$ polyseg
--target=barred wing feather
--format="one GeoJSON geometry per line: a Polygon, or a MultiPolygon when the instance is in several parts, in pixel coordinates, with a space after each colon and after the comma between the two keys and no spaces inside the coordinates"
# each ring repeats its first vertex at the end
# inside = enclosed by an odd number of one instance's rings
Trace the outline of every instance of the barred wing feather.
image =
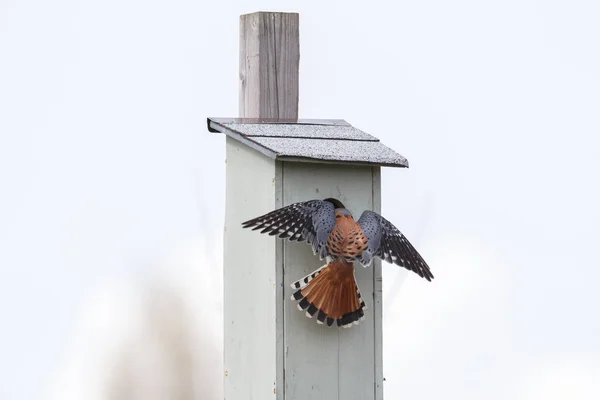
{"type": "Polygon", "coordinates": [[[379,214],[371,211],[364,211],[358,221],[357,221],[368,240],[368,246],[361,256],[359,261],[365,266],[370,265],[373,257],[378,257],[383,260],[397,265],[403,267],[416,273],[429,281],[434,278],[428,265],[417,251],[401,232],[391,223],[379,214]]]}
{"type": "Polygon", "coordinates": [[[314,253],[319,255],[320,259],[327,257],[326,241],[335,225],[335,207],[331,202],[319,200],[308,201],[295,203],[278,209],[242,223],[243,228],[253,228],[252,230],[262,229],[260,233],[268,233],[269,235],[300,242],[305,241],[312,247],[314,253]]]}

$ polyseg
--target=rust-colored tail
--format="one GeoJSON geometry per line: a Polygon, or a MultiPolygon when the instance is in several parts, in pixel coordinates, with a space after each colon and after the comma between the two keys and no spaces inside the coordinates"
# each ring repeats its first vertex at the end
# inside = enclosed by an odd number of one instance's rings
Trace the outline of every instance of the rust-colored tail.
{"type": "Polygon", "coordinates": [[[336,320],[338,326],[347,327],[358,324],[364,317],[365,304],[361,296],[354,274],[354,264],[341,260],[335,260],[303,278],[291,284],[291,288],[298,289],[291,298],[298,301],[298,310],[306,310],[306,315],[310,318],[317,314],[317,322],[321,324],[325,323],[331,327],[336,320]]]}

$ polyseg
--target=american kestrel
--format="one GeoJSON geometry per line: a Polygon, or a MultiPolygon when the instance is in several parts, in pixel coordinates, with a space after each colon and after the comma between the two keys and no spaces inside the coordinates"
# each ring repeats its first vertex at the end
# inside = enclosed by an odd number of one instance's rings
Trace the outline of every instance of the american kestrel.
{"type": "Polygon", "coordinates": [[[318,323],[332,326],[335,320],[338,326],[347,327],[358,324],[364,317],[365,304],[361,297],[354,273],[354,260],[367,268],[375,257],[405,268],[430,281],[433,276],[428,266],[421,256],[401,232],[391,223],[379,214],[372,211],[364,211],[357,222],[349,211],[338,199],[328,198],[324,200],[313,200],[291,204],[242,223],[243,228],[263,229],[259,232],[298,242],[306,241],[312,248],[314,254],[318,254],[320,260],[327,258],[328,263],[305,277],[291,284],[292,288],[297,289],[291,299],[298,301],[298,308],[306,311],[306,315],[310,318],[316,314],[318,323]]]}

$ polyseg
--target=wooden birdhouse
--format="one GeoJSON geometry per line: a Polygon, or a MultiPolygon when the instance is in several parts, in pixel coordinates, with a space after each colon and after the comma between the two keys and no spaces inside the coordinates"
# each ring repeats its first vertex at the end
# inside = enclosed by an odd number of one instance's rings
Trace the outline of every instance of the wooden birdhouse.
{"type": "Polygon", "coordinates": [[[255,234],[240,227],[243,221],[289,204],[314,199],[337,198],[357,216],[365,210],[380,211],[380,166],[408,167],[406,159],[381,143],[378,139],[340,120],[307,120],[283,121],[252,119],[228,119],[208,118],[209,131],[227,134],[226,143],[227,170],[224,257],[224,322],[226,385],[226,399],[247,399],[250,391],[254,398],[263,398],[265,392],[285,393],[285,399],[375,399],[376,393],[381,392],[382,370],[381,266],[379,260],[370,268],[356,267],[356,278],[367,307],[365,319],[359,326],[341,330],[317,324],[299,312],[290,297],[293,293],[290,283],[310,273],[323,264],[306,244],[286,241],[269,236],[255,234]]]}
{"type": "Polygon", "coordinates": [[[306,244],[288,241],[242,229],[241,222],[289,204],[314,199],[337,198],[356,215],[367,209],[379,212],[381,203],[380,170],[381,166],[408,167],[406,159],[380,142],[377,138],[354,127],[344,120],[298,120],[298,14],[256,13],[241,17],[240,80],[240,113],[245,118],[208,118],[208,130],[226,135],[226,206],[224,244],[224,354],[225,396],[226,400],[269,399],[294,400],[325,399],[362,400],[381,399],[383,395],[382,342],[381,264],[377,259],[369,269],[356,265],[356,278],[367,307],[365,320],[349,329],[320,325],[297,310],[296,303],[289,299],[293,292],[289,284],[324,265],[306,244]],[[272,50],[277,52],[277,63],[273,62],[272,50]]]}

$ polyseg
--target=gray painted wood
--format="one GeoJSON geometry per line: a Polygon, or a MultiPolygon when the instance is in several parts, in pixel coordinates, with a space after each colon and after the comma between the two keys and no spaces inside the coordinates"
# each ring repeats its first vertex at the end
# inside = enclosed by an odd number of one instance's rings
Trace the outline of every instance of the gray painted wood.
{"type": "Polygon", "coordinates": [[[293,243],[240,228],[241,222],[287,204],[314,198],[336,197],[346,204],[357,219],[365,209],[380,210],[380,185],[379,168],[324,164],[288,163],[276,162],[231,138],[227,138],[227,180],[224,270],[225,396],[229,400],[278,398],[290,400],[313,399],[382,399],[381,340],[381,267],[378,261],[373,268],[356,267],[357,282],[368,307],[365,320],[350,329],[332,328],[317,324],[296,309],[296,303],[289,298],[292,293],[290,283],[323,265],[305,243],[293,243]]]}
{"type": "MultiPolygon", "coordinates": [[[[374,325],[374,338],[375,386],[375,392],[374,396],[375,400],[383,400],[383,356],[382,352],[383,348],[383,306],[382,283],[382,263],[380,259],[375,259],[372,264],[374,269],[374,290],[373,297],[374,305],[373,312],[376,323],[374,325]]],[[[372,179],[373,183],[373,211],[381,213],[381,167],[373,167],[372,170],[373,175],[372,179]]]]}
{"type": "MultiPolygon", "coordinates": [[[[276,321],[276,384],[275,393],[278,400],[285,400],[285,339],[284,335],[285,320],[284,316],[285,294],[284,288],[285,284],[284,269],[284,240],[276,240],[275,256],[276,280],[277,279],[275,297],[276,321]]],[[[276,208],[284,207],[283,190],[283,163],[279,161],[275,161],[275,200],[276,208]]]]}
{"type": "Polygon", "coordinates": [[[259,12],[240,16],[240,116],[254,118],[298,118],[299,78],[299,17],[297,13],[285,13],[259,12]]]}
{"type": "MultiPolygon", "coordinates": [[[[381,362],[381,341],[376,339],[376,333],[381,332],[381,301],[374,303],[374,298],[380,300],[380,294],[375,296],[375,290],[381,282],[381,268],[356,267],[357,282],[367,305],[366,318],[360,325],[347,329],[318,325],[314,319],[308,319],[304,314],[296,309],[296,303],[289,299],[293,291],[288,284],[315,270],[325,262],[314,256],[309,245],[286,241],[284,246],[285,342],[286,353],[285,366],[285,399],[332,399],[357,400],[376,399],[375,394],[381,383],[377,367],[381,362]]],[[[365,209],[379,208],[379,182],[374,182],[380,175],[374,176],[372,167],[363,167],[317,164],[291,163],[285,162],[283,168],[283,199],[284,205],[308,199],[334,197],[340,199],[353,213],[357,219],[365,209]]]]}
{"type": "Polygon", "coordinates": [[[241,228],[241,222],[278,206],[276,180],[277,169],[273,160],[228,137],[226,141],[227,166],[225,231],[224,236],[224,339],[225,399],[264,399],[275,398],[277,375],[277,367],[282,361],[277,359],[282,353],[277,351],[278,336],[277,305],[281,296],[280,281],[277,270],[277,242],[241,228]]]}

